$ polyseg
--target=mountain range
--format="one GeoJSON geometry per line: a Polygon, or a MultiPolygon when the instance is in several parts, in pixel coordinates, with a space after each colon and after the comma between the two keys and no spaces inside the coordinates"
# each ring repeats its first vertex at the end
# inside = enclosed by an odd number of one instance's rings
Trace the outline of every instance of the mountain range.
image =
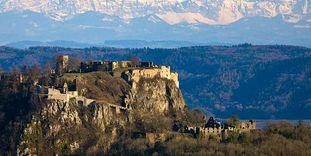
{"type": "Polygon", "coordinates": [[[17,0],[0,0],[0,19],[1,23],[0,30],[0,44],[25,40],[40,41],[65,40],[95,43],[103,42],[105,40],[171,40],[201,42],[236,43],[249,42],[259,44],[288,44],[310,46],[311,24],[311,12],[309,0],[195,0],[131,0],[127,1],[119,0],[111,0],[107,1],[95,0],[29,0],[25,1],[17,0]]]}

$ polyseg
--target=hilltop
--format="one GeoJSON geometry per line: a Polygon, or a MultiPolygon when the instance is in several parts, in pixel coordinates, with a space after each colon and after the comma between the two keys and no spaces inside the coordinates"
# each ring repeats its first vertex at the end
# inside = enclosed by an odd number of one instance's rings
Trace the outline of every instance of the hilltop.
{"type": "Polygon", "coordinates": [[[310,113],[310,79],[310,61],[311,51],[309,48],[293,46],[277,45],[262,46],[245,44],[238,46],[210,46],[188,47],[173,49],[152,49],[148,48],[134,49],[112,48],[92,48],[78,49],[54,47],[34,47],[27,49],[17,49],[6,47],[0,47],[0,62],[3,68],[7,69],[13,65],[31,64],[37,61],[42,65],[52,58],[52,54],[68,54],[73,57],[78,57],[87,60],[97,59],[108,60],[125,60],[133,56],[137,56],[144,60],[155,62],[157,64],[163,64],[170,65],[172,69],[179,73],[180,85],[186,102],[190,108],[200,108],[206,113],[213,114],[222,118],[228,117],[235,113],[239,114],[242,118],[249,118],[302,119],[311,118],[310,113]]]}
{"type": "Polygon", "coordinates": [[[85,93],[85,96],[92,99],[101,100],[108,101],[106,102],[112,103],[121,104],[122,97],[124,97],[126,93],[128,93],[129,92],[131,88],[129,84],[121,78],[114,77],[107,73],[101,72],[95,72],[91,73],[72,74],[70,73],[64,75],[63,79],[65,80],[63,81],[73,81],[75,78],[77,81],[77,85],[79,86],[78,90],[80,93],[82,89],[89,91],[85,93]]]}

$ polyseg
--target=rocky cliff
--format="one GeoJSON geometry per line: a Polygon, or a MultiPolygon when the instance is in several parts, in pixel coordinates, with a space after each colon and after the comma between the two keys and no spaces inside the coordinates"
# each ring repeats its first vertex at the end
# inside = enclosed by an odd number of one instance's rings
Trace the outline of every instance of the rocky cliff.
{"type": "Polygon", "coordinates": [[[20,143],[17,150],[17,155],[40,155],[65,154],[84,153],[88,151],[90,147],[97,148],[104,150],[115,140],[114,129],[118,125],[123,125],[127,120],[121,116],[114,115],[107,105],[101,105],[93,103],[88,106],[83,106],[73,99],[69,102],[67,102],[56,100],[48,100],[38,112],[34,114],[30,123],[26,127],[21,137],[20,143]],[[106,137],[110,137],[109,141],[106,137]]]}
{"type": "MultiPolygon", "coordinates": [[[[75,76],[80,82],[88,83],[88,86],[80,85],[80,92],[84,90],[84,95],[90,97],[94,96],[93,92],[85,92],[92,86],[96,86],[97,94],[102,96],[97,98],[99,102],[93,102],[87,106],[73,98],[69,102],[58,100],[43,100],[41,107],[34,113],[30,122],[26,126],[20,138],[17,153],[19,155],[43,155],[66,154],[95,154],[107,152],[111,144],[117,141],[118,137],[121,137],[127,129],[143,132],[150,131],[157,131],[170,128],[172,126],[170,121],[167,125],[160,123],[156,123],[153,119],[159,120],[161,118],[166,121],[173,119],[169,112],[182,112],[185,108],[185,103],[180,90],[173,81],[160,78],[147,79],[143,79],[139,82],[137,90],[132,89],[128,90],[120,89],[128,85],[122,79],[110,76],[109,74],[99,72],[80,75],[79,77],[75,76]],[[119,99],[119,105],[127,104],[130,108],[117,112],[115,107],[111,107],[108,102],[105,104],[105,97],[114,97],[110,99],[119,99]],[[116,82],[120,82],[115,87],[114,92],[108,89],[116,82]],[[108,83],[103,80],[111,80],[108,83]],[[90,81],[85,81],[87,77],[90,81]],[[136,123],[140,121],[141,125],[136,123]],[[152,130],[148,130],[151,126],[152,130]]],[[[62,81],[70,81],[72,77],[66,76],[62,81]]]]}
{"type": "Polygon", "coordinates": [[[168,80],[164,78],[156,78],[152,79],[141,79],[138,84],[136,89],[132,88],[131,93],[132,97],[131,95],[127,100],[131,101],[128,103],[135,109],[137,109],[149,112],[159,112],[164,113],[170,110],[171,109],[181,111],[186,107],[185,103],[180,90],[179,89],[172,80],[168,80]]]}

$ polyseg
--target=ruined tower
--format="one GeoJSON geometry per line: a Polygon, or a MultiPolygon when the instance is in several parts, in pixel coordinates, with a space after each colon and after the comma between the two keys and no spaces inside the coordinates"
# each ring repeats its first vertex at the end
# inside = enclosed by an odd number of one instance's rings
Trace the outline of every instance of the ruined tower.
{"type": "Polygon", "coordinates": [[[59,56],[55,59],[57,59],[56,66],[56,74],[61,75],[65,72],[66,72],[68,71],[69,57],[68,55],[61,55],[63,56],[59,56]]]}

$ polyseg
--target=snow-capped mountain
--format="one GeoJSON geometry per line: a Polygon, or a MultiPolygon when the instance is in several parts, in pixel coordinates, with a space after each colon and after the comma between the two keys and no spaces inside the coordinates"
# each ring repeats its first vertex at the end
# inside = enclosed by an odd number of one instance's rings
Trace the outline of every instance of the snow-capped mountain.
{"type": "Polygon", "coordinates": [[[237,43],[250,42],[256,44],[290,44],[307,46],[311,46],[311,13],[310,0],[0,0],[0,45],[23,40],[40,41],[67,40],[81,42],[97,43],[106,40],[176,40],[205,43],[237,43]]]}
{"type": "Polygon", "coordinates": [[[112,16],[117,16],[126,21],[145,16],[154,15],[160,18],[171,25],[182,23],[188,23],[192,24],[201,23],[212,25],[218,24],[223,25],[229,24],[237,21],[242,18],[258,16],[267,17],[273,17],[281,15],[286,22],[296,23],[302,20],[311,21],[310,11],[311,12],[309,0],[0,0],[0,12],[4,13],[5,12],[17,10],[28,10],[39,13],[42,13],[55,20],[62,21],[67,20],[76,15],[88,12],[97,12],[112,16]]]}

